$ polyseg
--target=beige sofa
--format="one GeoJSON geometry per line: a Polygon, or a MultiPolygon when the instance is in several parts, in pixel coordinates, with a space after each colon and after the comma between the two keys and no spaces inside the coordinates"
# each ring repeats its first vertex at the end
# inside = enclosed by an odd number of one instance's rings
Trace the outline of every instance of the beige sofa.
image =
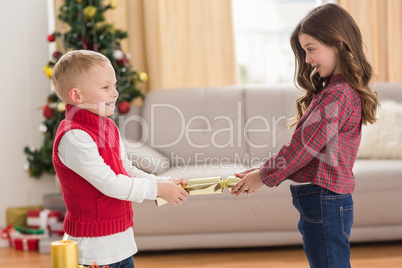
{"type": "MultiPolygon", "coordinates": [[[[287,120],[295,113],[294,101],[302,93],[293,87],[236,86],[231,87],[159,90],[148,93],[142,108],[135,110],[119,123],[129,156],[134,164],[147,171],[158,175],[177,177],[188,179],[220,176],[224,179],[228,176],[253,166],[258,166],[270,156],[278,152],[282,145],[290,141],[292,130],[287,129],[287,120]]],[[[231,195],[225,190],[222,194],[191,196],[183,205],[175,207],[168,204],[158,208],[153,201],[145,201],[141,204],[134,204],[135,237],[140,250],[152,250],[293,245],[302,244],[301,237],[297,229],[298,214],[292,203],[289,189],[290,181],[286,181],[278,187],[273,188],[263,187],[253,195],[236,197],[231,195]]],[[[402,211],[401,207],[402,185],[402,159],[358,159],[354,168],[356,187],[354,195],[355,209],[355,220],[350,241],[378,241],[402,239],[402,211]]],[[[379,84],[375,86],[382,100],[392,99],[402,104],[402,84],[379,84]]]]}

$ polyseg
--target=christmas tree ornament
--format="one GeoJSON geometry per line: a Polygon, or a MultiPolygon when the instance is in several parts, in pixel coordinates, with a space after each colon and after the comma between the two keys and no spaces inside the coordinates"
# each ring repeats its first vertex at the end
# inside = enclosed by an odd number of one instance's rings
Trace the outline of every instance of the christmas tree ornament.
{"type": "Polygon", "coordinates": [[[45,134],[47,132],[47,128],[46,125],[42,124],[39,126],[39,131],[41,134],[45,134]]]}
{"type": "Polygon", "coordinates": [[[83,11],[84,15],[86,18],[90,18],[94,17],[97,11],[97,8],[93,6],[89,6],[85,7],[83,11]]]}
{"type": "Polygon", "coordinates": [[[138,75],[139,73],[139,78],[141,82],[146,82],[148,80],[148,76],[147,73],[143,72],[139,72],[138,75]]]}
{"type": "Polygon", "coordinates": [[[112,0],[109,5],[111,5],[109,6],[113,9],[116,9],[118,7],[118,3],[117,0],[112,0]]]}
{"type": "Polygon", "coordinates": [[[52,77],[53,68],[47,65],[43,68],[44,73],[50,78],[52,77]]]}
{"type": "Polygon", "coordinates": [[[123,59],[124,55],[124,53],[120,50],[116,49],[118,50],[114,50],[113,53],[113,58],[117,60],[119,60],[123,59]]]}
{"type": "Polygon", "coordinates": [[[56,102],[50,102],[52,103],[48,103],[48,107],[52,109],[56,109],[58,105],[56,102]]]}
{"type": "Polygon", "coordinates": [[[64,112],[65,112],[66,108],[66,106],[64,102],[59,102],[57,105],[57,111],[61,113],[64,112]]]}
{"type": "Polygon", "coordinates": [[[118,62],[122,67],[121,70],[121,72],[126,72],[127,70],[126,66],[127,68],[129,64],[129,62],[127,58],[123,56],[118,62]]]}
{"type": "Polygon", "coordinates": [[[46,105],[42,108],[43,110],[43,116],[47,119],[51,119],[53,117],[54,113],[54,109],[51,108],[47,105],[46,105]]]}
{"type": "Polygon", "coordinates": [[[55,51],[54,53],[53,51],[52,57],[55,59],[59,59],[61,57],[62,53],[57,51],[55,51]]]}
{"type": "Polygon", "coordinates": [[[56,37],[56,36],[53,32],[53,34],[48,35],[47,40],[50,42],[54,42],[56,37]]]}
{"type": "Polygon", "coordinates": [[[121,101],[118,105],[118,110],[120,114],[124,114],[128,113],[128,112],[130,109],[130,103],[127,101],[121,101]]]}

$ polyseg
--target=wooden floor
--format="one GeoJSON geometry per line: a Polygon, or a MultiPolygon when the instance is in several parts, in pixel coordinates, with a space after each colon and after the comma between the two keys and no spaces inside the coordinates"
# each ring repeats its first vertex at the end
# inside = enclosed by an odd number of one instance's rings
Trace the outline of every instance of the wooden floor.
{"type": "MultiPolygon", "coordinates": [[[[295,268],[308,267],[307,260],[301,247],[281,247],[277,248],[228,249],[187,251],[147,252],[140,252],[135,257],[135,264],[136,268],[153,268],[157,267],[182,268],[249,268],[295,268]]],[[[352,245],[351,256],[351,263],[353,268],[402,268],[402,241],[397,242],[362,244],[356,244],[352,245]]],[[[8,248],[0,248],[0,262],[2,267],[9,268],[51,268],[51,258],[50,254],[39,254],[36,252],[28,252],[18,251],[8,248]]]]}

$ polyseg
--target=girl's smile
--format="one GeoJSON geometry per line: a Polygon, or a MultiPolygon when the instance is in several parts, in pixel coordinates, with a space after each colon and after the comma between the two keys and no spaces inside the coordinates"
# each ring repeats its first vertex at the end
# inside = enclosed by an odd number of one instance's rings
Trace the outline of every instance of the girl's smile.
{"type": "Polygon", "coordinates": [[[338,53],[335,47],[331,47],[323,44],[311,36],[307,34],[299,34],[299,43],[306,53],[305,58],[306,63],[310,64],[315,71],[319,73],[321,77],[326,77],[337,74],[341,74],[342,72],[338,63],[338,53]]]}

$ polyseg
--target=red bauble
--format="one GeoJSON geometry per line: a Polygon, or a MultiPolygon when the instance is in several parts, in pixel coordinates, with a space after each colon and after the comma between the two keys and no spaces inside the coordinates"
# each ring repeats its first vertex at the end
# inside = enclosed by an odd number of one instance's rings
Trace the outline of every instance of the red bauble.
{"type": "Polygon", "coordinates": [[[52,55],[53,57],[53,58],[57,59],[61,57],[62,53],[57,51],[55,51],[55,53],[54,51],[52,55]]]}
{"type": "Polygon", "coordinates": [[[119,64],[125,67],[128,67],[129,63],[129,61],[124,55],[119,61],[118,59],[119,64]]]}
{"type": "Polygon", "coordinates": [[[46,119],[49,119],[53,117],[54,113],[54,109],[51,108],[47,105],[46,104],[43,108],[43,114],[46,119]]]}
{"type": "Polygon", "coordinates": [[[118,106],[118,110],[120,114],[124,114],[128,113],[128,112],[130,109],[130,103],[127,101],[123,101],[121,102],[120,102],[118,106]]]}
{"type": "Polygon", "coordinates": [[[56,37],[55,34],[50,34],[49,36],[48,34],[47,40],[50,42],[54,42],[56,37]]]}

